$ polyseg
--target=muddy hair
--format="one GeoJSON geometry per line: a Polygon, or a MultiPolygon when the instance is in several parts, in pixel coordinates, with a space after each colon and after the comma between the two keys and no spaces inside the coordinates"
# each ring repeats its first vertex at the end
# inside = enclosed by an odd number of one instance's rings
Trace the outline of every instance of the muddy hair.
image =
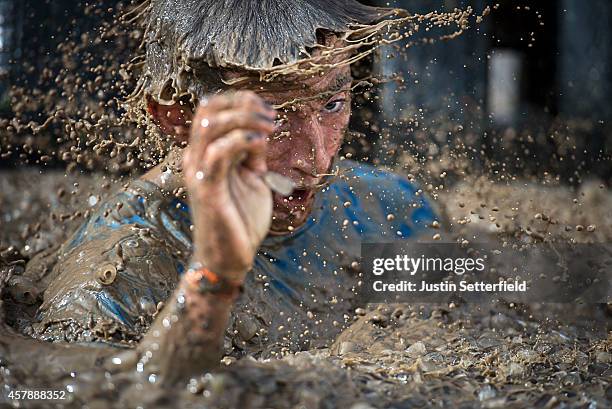
{"type": "Polygon", "coordinates": [[[134,14],[141,19],[145,29],[144,41],[145,57],[141,64],[141,78],[132,97],[150,96],[162,104],[171,104],[184,97],[192,98],[227,88],[230,84],[223,80],[223,71],[229,69],[250,71],[260,73],[263,79],[272,79],[278,75],[294,72],[296,64],[309,59],[314,48],[324,45],[329,33],[345,33],[373,25],[388,18],[405,14],[404,10],[370,7],[353,0],[147,0],[134,10],[134,14]]]}

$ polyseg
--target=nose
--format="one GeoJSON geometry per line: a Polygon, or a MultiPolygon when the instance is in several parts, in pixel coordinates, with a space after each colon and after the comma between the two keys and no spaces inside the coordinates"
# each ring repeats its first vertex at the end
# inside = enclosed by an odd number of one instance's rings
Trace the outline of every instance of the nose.
{"type": "Polygon", "coordinates": [[[320,123],[316,114],[310,115],[300,115],[297,122],[296,136],[301,143],[299,143],[298,151],[296,156],[295,167],[301,171],[314,177],[328,172],[331,163],[333,159],[333,154],[329,148],[324,130],[320,123]]]}

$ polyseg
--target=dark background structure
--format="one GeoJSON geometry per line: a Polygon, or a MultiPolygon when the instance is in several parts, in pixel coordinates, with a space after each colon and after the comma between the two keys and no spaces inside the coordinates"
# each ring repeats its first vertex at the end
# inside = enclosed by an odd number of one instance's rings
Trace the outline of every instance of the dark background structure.
{"type": "Polygon", "coordinates": [[[433,111],[454,111],[461,116],[461,98],[470,98],[477,103],[486,105],[488,87],[495,86],[489,80],[491,59],[497,52],[504,51],[515,53],[520,62],[517,81],[521,92],[518,120],[529,112],[544,112],[551,115],[583,116],[601,120],[611,119],[612,109],[608,101],[612,91],[612,3],[604,0],[585,2],[575,0],[503,1],[492,2],[482,0],[460,1],[397,0],[392,2],[376,1],[370,3],[403,7],[411,12],[425,14],[432,10],[442,11],[471,6],[479,13],[487,5],[498,5],[484,22],[456,39],[429,47],[417,47],[410,50],[407,65],[395,59],[404,73],[419,78],[421,86],[398,97],[402,102],[423,107],[433,111]],[[443,98],[439,95],[456,97],[443,98]]]}
{"type": "MultiPolygon", "coordinates": [[[[539,168],[546,158],[554,157],[559,144],[546,142],[530,149],[523,144],[507,146],[501,158],[498,143],[510,134],[522,136],[527,129],[528,139],[537,134],[569,134],[575,147],[574,161],[584,170],[609,181],[611,173],[608,154],[612,142],[609,122],[612,118],[612,106],[608,100],[612,92],[612,3],[606,0],[584,2],[576,0],[501,1],[467,0],[371,0],[363,2],[374,5],[402,7],[413,13],[425,14],[431,11],[445,11],[471,6],[478,15],[488,4],[492,9],[491,14],[456,39],[429,45],[411,47],[402,58],[383,59],[373,68],[382,75],[400,73],[407,80],[402,88],[391,82],[378,91],[376,100],[364,103],[374,114],[374,130],[363,126],[363,117],[356,114],[353,127],[365,133],[376,148],[356,153],[370,161],[391,162],[397,160],[397,152],[423,147],[423,139],[414,138],[417,129],[439,147],[469,140],[476,160],[494,159],[504,162],[522,162],[521,168],[539,168]],[[385,128],[390,136],[381,142],[378,133],[385,128]],[[509,151],[513,156],[519,152],[520,159],[504,157],[509,151]]],[[[99,23],[99,15],[83,13],[83,3],[66,0],[0,0],[0,110],[9,117],[11,109],[8,91],[11,85],[34,83],[47,62],[57,51],[57,44],[76,31],[93,33],[99,23]],[[25,61],[34,67],[24,71],[25,61]]],[[[567,162],[559,172],[572,179],[572,164],[567,162]]],[[[118,1],[104,0],[99,8],[111,7],[118,1]]],[[[10,164],[0,159],[0,166],[10,164]]]]}
{"type": "MultiPolygon", "coordinates": [[[[501,1],[463,0],[429,1],[425,0],[397,0],[393,1],[370,1],[370,4],[402,7],[413,13],[425,14],[431,11],[447,11],[471,6],[478,15],[487,5],[491,7],[491,14],[457,38],[432,45],[410,47],[404,59],[382,60],[381,71],[386,74],[400,72],[407,81],[407,87],[401,90],[390,84],[381,95],[381,117],[388,123],[394,123],[407,112],[428,127],[427,135],[440,146],[456,143],[455,138],[470,139],[466,132],[478,135],[472,147],[485,158],[507,163],[520,163],[519,173],[530,167],[537,174],[537,169],[552,168],[573,184],[581,178],[572,177],[578,167],[608,181],[611,175],[609,153],[612,146],[612,107],[608,100],[612,94],[612,3],[604,0],[582,2],[577,0],[501,1]],[[573,152],[565,160],[565,164],[559,164],[559,145],[572,145],[573,152]],[[507,145],[509,135],[515,135],[513,144],[507,145]],[[443,123],[450,132],[439,132],[443,123]],[[462,132],[452,132],[459,127],[462,132]]],[[[412,133],[412,127],[400,127],[394,134],[401,139],[412,133]]]]}

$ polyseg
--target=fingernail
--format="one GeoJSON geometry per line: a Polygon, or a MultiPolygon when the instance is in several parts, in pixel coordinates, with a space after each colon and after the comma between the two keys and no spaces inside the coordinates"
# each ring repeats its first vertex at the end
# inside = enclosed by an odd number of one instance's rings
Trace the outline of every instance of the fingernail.
{"type": "Polygon", "coordinates": [[[249,141],[260,139],[263,137],[263,134],[256,132],[248,132],[246,136],[246,140],[249,141]]]}
{"type": "Polygon", "coordinates": [[[274,109],[271,104],[266,101],[262,101],[263,104],[266,109],[270,111],[274,111],[274,109]]]}

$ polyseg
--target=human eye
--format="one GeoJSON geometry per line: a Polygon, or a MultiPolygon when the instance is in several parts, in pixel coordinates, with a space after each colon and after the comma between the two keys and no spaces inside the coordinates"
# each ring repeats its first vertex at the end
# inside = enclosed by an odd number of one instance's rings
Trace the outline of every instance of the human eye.
{"type": "Polygon", "coordinates": [[[326,103],[325,107],[324,105],[323,111],[327,113],[336,113],[342,111],[346,103],[346,99],[343,97],[339,98],[337,98],[333,99],[326,103]]]}

